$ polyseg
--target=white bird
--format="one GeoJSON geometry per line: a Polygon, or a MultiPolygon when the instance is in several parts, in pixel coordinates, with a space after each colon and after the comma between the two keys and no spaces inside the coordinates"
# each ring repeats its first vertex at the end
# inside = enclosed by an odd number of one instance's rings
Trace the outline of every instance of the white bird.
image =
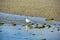
{"type": "Polygon", "coordinates": [[[25,21],[27,22],[25,23],[27,23],[31,22],[30,21],[27,17],[25,21]]]}
{"type": "MultiPolygon", "coordinates": [[[[27,24],[31,22],[30,21],[27,16],[25,20],[27,24]]],[[[26,25],[26,31],[28,31],[29,27],[28,29],[28,25],[26,25]]]]}

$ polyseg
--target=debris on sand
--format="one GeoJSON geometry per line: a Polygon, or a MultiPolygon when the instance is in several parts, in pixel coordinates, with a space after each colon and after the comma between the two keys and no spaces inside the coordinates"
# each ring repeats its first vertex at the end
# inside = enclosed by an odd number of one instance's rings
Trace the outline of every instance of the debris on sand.
{"type": "Polygon", "coordinates": [[[57,31],[60,31],[60,28],[57,28],[57,31]]]}
{"type": "Polygon", "coordinates": [[[0,22],[0,26],[4,25],[2,24],[5,24],[0,22]]]}
{"type": "Polygon", "coordinates": [[[45,25],[42,25],[37,28],[41,29],[39,28],[45,28],[45,25]]]}
{"type": "Polygon", "coordinates": [[[60,24],[59,25],[60,27],[60,24]]]}
{"type": "Polygon", "coordinates": [[[18,30],[21,30],[21,28],[18,28],[18,30]]]}
{"type": "Polygon", "coordinates": [[[53,32],[53,30],[49,31],[52,32],[53,32]]]}
{"type": "Polygon", "coordinates": [[[46,40],[46,38],[42,38],[41,40],[46,40]]]}
{"type": "Polygon", "coordinates": [[[38,24],[35,24],[34,28],[38,28],[38,24]]]}
{"type": "Polygon", "coordinates": [[[37,34],[32,34],[33,36],[37,34]]]}
{"type": "Polygon", "coordinates": [[[3,31],[1,30],[0,30],[1,33],[3,31]]]}
{"type": "Polygon", "coordinates": [[[51,25],[47,25],[49,29],[50,27],[51,29],[51,25]]]}
{"type": "Polygon", "coordinates": [[[52,18],[47,18],[44,20],[48,21],[55,20],[52,18]]]}
{"type": "Polygon", "coordinates": [[[12,26],[16,26],[16,24],[12,24],[12,26]]]}
{"type": "Polygon", "coordinates": [[[32,34],[33,36],[37,34],[33,33],[29,33],[32,34]]]}
{"type": "Polygon", "coordinates": [[[46,25],[46,23],[41,23],[41,25],[46,25]]]}
{"type": "Polygon", "coordinates": [[[34,23],[31,23],[31,25],[34,25],[34,23]]]}

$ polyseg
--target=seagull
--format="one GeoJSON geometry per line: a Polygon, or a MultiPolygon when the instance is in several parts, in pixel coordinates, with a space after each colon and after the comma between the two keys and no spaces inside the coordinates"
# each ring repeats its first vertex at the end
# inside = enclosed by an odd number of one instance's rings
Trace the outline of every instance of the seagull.
{"type": "Polygon", "coordinates": [[[30,23],[30,20],[28,18],[27,16],[25,21],[27,22],[25,23],[30,23]]]}
{"type": "MultiPolygon", "coordinates": [[[[30,20],[28,18],[27,16],[25,20],[27,24],[31,23],[30,22],[30,20]]],[[[26,26],[26,31],[28,31],[29,27],[28,29],[28,25],[27,25],[26,26]]]]}

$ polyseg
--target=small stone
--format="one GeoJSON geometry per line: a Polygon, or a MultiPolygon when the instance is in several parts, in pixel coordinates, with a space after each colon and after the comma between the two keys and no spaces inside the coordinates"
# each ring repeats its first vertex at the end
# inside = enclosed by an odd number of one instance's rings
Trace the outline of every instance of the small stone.
{"type": "Polygon", "coordinates": [[[48,21],[55,20],[52,18],[47,18],[44,20],[48,21]]]}
{"type": "Polygon", "coordinates": [[[0,23],[0,27],[1,26],[5,23],[0,23]]]}
{"type": "Polygon", "coordinates": [[[31,25],[34,25],[34,23],[31,23],[31,25]]]}
{"type": "Polygon", "coordinates": [[[55,23],[54,25],[56,25],[55,23]]]}
{"type": "Polygon", "coordinates": [[[52,28],[50,27],[52,26],[48,25],[47,24],[48,28],[52,28]]]}
{"type": "Polygon", "coordinates": [[[59,25],[60,27],[60,24],[59,25]]]}
{"type": "Polygon", "coordinates": [[[21,28],[18,28],[18,30],[21,30],[21,28]]]}
{"type": "Polygon", "coordinates": [[[38,28],[38,26],[33,27],[36,28],[38,28]]]}
{"type": "Polygon", "coordinates": [[[37,26],[36,24],[34,28],[38,28],[38,24],[37,26]]]}
{"type": "Polygon", "coordinates": [[[53,32],[52,29],[51,32],[53,32]]]}
{"type": "Polygon", "coordinates": [[[57,31],[60,31],[60,28],[58,28],[57,31]]]}
{"type": "Polygon", "coordinates": [[[35,35],[37,34],[33,34],[31,35],[35,35]]]}
{"type": "Polygon", "coordinates": [[[21,25],[24,26],[26,25],[21,25]]]}
{"type": "Polygon", "coordinates": [[[44,38],[42,39],[40,40],[47,40],[44,38]]]}
{"type": "Polygon", "coordinates": [[[41,25],[46,25],[46,23],[41,23],[41,25]]]}
{"type": "Polygon", "coordinates": [[[45,26],[44,25],[37,27],[40,29],[41,28],[45,28],[45,26]]]}
{"type": "Polygon", "coordinates": [[[0,30],[1,33],[3,31],[1,30],[0,30]]]}
{"type": "Polygon", "coordinates": [[[16,26],[16,24],[12,24],[12,26],[16,26]]]}

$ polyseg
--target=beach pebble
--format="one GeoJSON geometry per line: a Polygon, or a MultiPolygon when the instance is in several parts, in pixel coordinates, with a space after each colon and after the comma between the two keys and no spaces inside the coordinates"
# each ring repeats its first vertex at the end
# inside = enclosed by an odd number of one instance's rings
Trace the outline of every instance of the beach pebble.
{"type": "Polygon", "coordinates": [[[53,32],[53,30],[49,31],[52,32],[53,32]]]}
{"type": "Polygon", "coordinates": [[[57,28],[57,31],[60,31],[60,28],[57,28]]]}
{"type": "Polygon", "coordinates": [[[18,30],[21,30],[21,28],[18,28],[18,30]]]}
{"type": "Polygon", "coordinates": [[[33,34],[31,35],[35,35],[37,34],[33,34]]]}
{"type": "Polygon", "coordinates": [[[1,33],[3,31],[1,30],[0,30],[1,33]]]}
{"type": "Polygon", "coordinates": [[[44,20],[48,21],[55,20],[52,18],[47,18],[44,20]]]}
{"type": "Polygon", "coordinates": [[[0,23],[0,27],[1,26],[5,23],[0,23]]]}
{"type": "Polygon", "coordinates": [[[12,24],[12,26],[16,26],[16,24],[12,24]]]}
{"type": "Polygon", "coordinates": [[[37,27],[40,29],[41,28],[45,28],[45,26],[44,25],[37,27]]]}
{"type": "Polygon", "coordinates": [[[50,27],[51,29],[51,25],[47,25],[49,29],[50,27]]]}
{"type": "Polygon", "coordinates": [[[44,38],[40,39],[43,40],[47,40],[44,38]]]}

